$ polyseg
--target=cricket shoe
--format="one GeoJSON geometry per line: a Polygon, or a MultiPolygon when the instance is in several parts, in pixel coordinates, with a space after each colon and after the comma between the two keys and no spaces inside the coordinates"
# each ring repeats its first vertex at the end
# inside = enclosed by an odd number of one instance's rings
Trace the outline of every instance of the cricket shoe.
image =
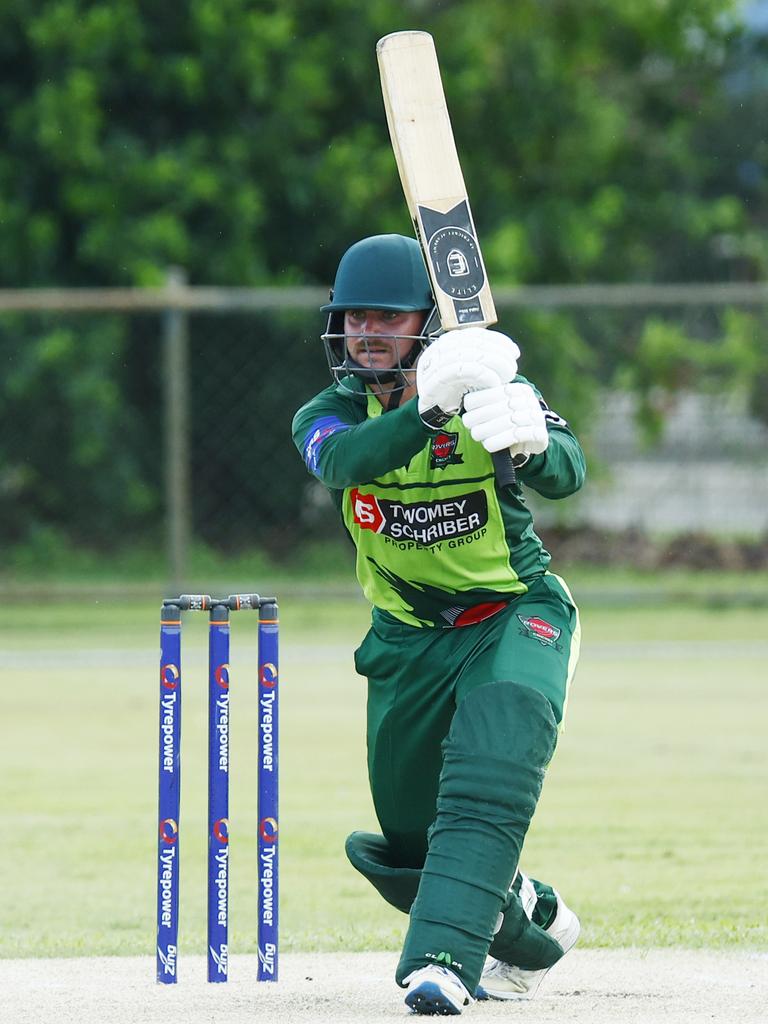
{"type": "Polygon", "coordinates": [[[462,1008],[474,1001],[464,985],[455,973],[439,965],[428,965],[411,973],[404,980],[408,985],[408,992],[405,998],[405,1003],[413,1013],[425,1015],[456,1015],[462,1013],[462,1008]]]}
{"type": "MultiPolygon", "coordinates": [[[[533,998],[545,976],[551,968],[536,970],[526,970],[489,957],[484,968],[476,995],[478,999],[488,998],[500,1000],[524,1000],[533,998]]],[[[559,893],[555,892],[557,899],[557,911],[552,923],[544,930],[561,945],[566,954],[576,942],[580,932],[580,923],[576,914],[567,907],[559,893]]]]}

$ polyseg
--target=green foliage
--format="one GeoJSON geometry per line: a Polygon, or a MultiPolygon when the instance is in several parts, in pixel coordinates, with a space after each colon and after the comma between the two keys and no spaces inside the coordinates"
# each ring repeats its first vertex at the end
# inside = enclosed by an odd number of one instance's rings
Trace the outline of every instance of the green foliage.
{"type": "MultiPolygon", "coordinates": [[[[194,282],[250,284],[291,280],[330,281],[339,253],[363,233],[409,228],[383,117],[374,52],[376,38],[396,29],[427,28],[436,38],[456,132],[492,275],[496,281],[559,281],[721,277],[729,262],[712,241],[724,234],[745,237],[756,229],[766,191],[746,182],[732,151],[722,152],[719,133],[736,105],[726,76],[746,54],[728,0],[689,0],[685,4],[609,3],[605,0],[520,1],[468,0],[460,5],[419,3],[284,0],[254,5],[247,0],[186,0],[169,8],[133,0],[38,0],[5,4],[0,12],[0,113],[4,142],[0,166],[0,282],[7,284],[82,283],[158,284],[168,263],[184,264],[194,282]]],[[[754,160],[764,143],[758,124],[742,120],[738,146],[754,160]]]]}
{"type": "MultiPolygon", "coordinates": [[[[493,284],[757,277],[766,270],[765,41],[739,31],[736,0],[669,2],[586,0],[466,0],[462,3],[286,0],[184,0],[171,6],[130,0],[9,0],[0,9],[0,286],[159,285],[170,263],[185,266],[191,283],[244,285],[330,282],[341,252],[366,233],[411,231],[389,143],[375,64],[375,40],[393,30],[424,28],[435,35],[452,119],[493,284]]],[[[45,320],[33,325],[4,317],[0,337],[4,373],[0,405],[0,505],[3,539],[44,549],[56,534],[98,544],[112,536],[157,532],[159,509],[159,374],[139,380],[135,353],[156,369],[158,357],[134,323],[45,320]]],[[[228,436],[259,437],[246,458],[219,444],[224,493],[255,511],[259,521],[293,527],[301,521],[305,476],[286,435],[291,413],[325,379],[315,338],[319,323],[288,317],[265,326],[230,322],[226,340],[209,324],[193,328],[193,348],[225,350],[230,358],[193,364],[195,480],[206,472],[222,407],[228,436]],[[213,379],[215,361],[233,381],[229,392],[213,379]],[[246,367],[256,345],[261,353],[258,374],[246,367]],[[283,489],[263,486],[266,471],[283,489]],[[266,423],[276,441],[263,443],[266,423]]],[[[752,405],[766,415],[766,373],[748,324],[724,330],[717,357],[667,326],[649,324],[627,379],[642,397],[644,421],[658,432],[656,371],[664,396],[693,378],[750,388],[752,405]]],[[[573,315],[526,312],[503,324],[524,347],[523,369],[576,426],[588,422],[599,365],[573,315]]],[[[238,544],[242,538],[220,532],[211,542],[238,544]]],[[[197,531],[211,522],[203,507],[197,531]]]]}
{"type": "Polygon", "coordinates": [[[293,445],[290,428],[293,416],[301,403],[330,382],[319,339],[319,314],[282,313],[276,316],[197,316],[190,322],[192,437],[192,477],[195,534],[224,552],[257,543],[286,555],[303,539],[304,492],[309,479],[303,462],[293,445]]]}
{"type": "Polygon", "coordinates": [[[17,337],[24,332],[19,318],[4,318],[0,325],[0,359],[4,368],[2,402],[0,406],[0,517],[4,541],[27,541],[36,551],[52,553],[65,537],[97,548],[113,539],[116,523],[127,537],[158,508],[158,496],[141,469],[141,418],[128,399],[123,363],[126,346],[126,323],[115,317],[66,324],[44,316],[22,345],[17,337]]]}
{"type": "Polygon", "coordinates": [[[538,385],[547,400],[569,420],[577,431],[589,425],[597,396],[594,373],[595,367],[594,354],[569,316],[561,312],[533,310],[517,311],[512,336],[521,338],[522,356],[520,362],[520,372],[538,385]]]}
{"type": "Polygon", "coordinates": [[[719,337],[704,339],[692,337],[679,324],[656,318],[646,321],[637,347],[630,360],[617,374],[619,384],[636,394],[638,401],[638,419],[648,442],[660,440],[669,409],[682,392],[708,391],[726,398],[734,394],[746,396],[748,406],[755,414],[765,416],[765,391],[768,380],[768,350],[759,317],[729,308],[724,314],[719,337]]]}

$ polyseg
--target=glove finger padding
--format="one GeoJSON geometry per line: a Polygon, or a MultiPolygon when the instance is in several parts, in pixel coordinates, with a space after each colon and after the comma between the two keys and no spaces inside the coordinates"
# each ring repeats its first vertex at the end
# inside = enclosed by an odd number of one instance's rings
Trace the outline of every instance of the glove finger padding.
{"type": "Polygon", "coordinates": [[[493,388],[514,378],[517,368],[518,347],[512,340],[497,332],[476,328],[448,332],[437,339],[421,355],[417,364],[418,407],[421,413],[437,408],[446,413],[455,414],[461,406],[463,397],[468,392],[493,388]]]}
{"type": "Polygon", "coordinates": [[[520,355],[519,347],[512,339],[498,331],[475,327],[450,331],[438,338],[427,351],[433,350],[436,346],[447,349],[449,345],[459,354],[471,362],[482,362],[494,367],[499,376],[499,383],[505,383],[514,379],[517,372],[517,361],[520,355]]]}
{"type": "Polygon", "coordinates": [[[512,382],[488,389],[484,392],[473,394],[465,404],[466,411],[472,422],[482,422],[486,415],[486,410],[502,407],[512,414],[521,415],[526,411],[529,416],[543,414],[538,398],[529,384],[520,382],[512,382]]]}
{"type": "MultiPolygon", "coordinates": [[[[473,347],[473,357],[476,361],[481,362],[494,370],[498,377],[498,383],[502,384],[512,381],[517,373],[517,361],[520,355],[520,350],[516,343],[501,332],[470,328],[460,332],[464,335],[470,334],[473,347]],[[473,339],[477,337],[477,344],[473,339]]],[[[465,340],[465,349],[470,348],[465,340]]]]}
{"type": "Polygon", "coordinates": [[[511,427],[508,416],[501,415],[488,422],[480,425],[472,429],[471,433],[474,439],[484,444],[486,441],[501,435],[517,431],[516,427],[511,427]]]}
{"type": "Polygon", "coordinates": [[[467,393],[486,389],[495,386],[499,379],[498,374],[492,365],[481,362],[466,362],[461,364],[459,371],[463,382],[464,388],[462,399],[467,393]]]}
{"type": "Polygon", "coordinates": [[[464,424],[470,431],[473,438],[483,444],[487,451],[494,452],[509,448],[516,454],[537,454],[546,450],[549,440],[544,412],[534,391],[529,385],[521,383],[510,383],[485,391],[468,394],[465,399],[465,412],[462,418],[464,424]]]}
{"type": "Polygon", "coordinates": [[[535,431],[529,428],[513,427],[494,434],[482,442],[484,448],[490,453],[509,449],[513,455],[528,455],[539,454],[544,451],[548,445],[548,438],[543,438],[535,431]]]}
{"type": "MultiPolygon", "coordinates": [[[[506,405],[499,403],[484,408],[481,416],[476,413],[465,413],[462,417],[465,427],[469,428],[473,438],[478,441],[482,441],[510,425],[510,415],[506,405]]],[[[472,396],[468,395],[464,403],[472,396]]]]}

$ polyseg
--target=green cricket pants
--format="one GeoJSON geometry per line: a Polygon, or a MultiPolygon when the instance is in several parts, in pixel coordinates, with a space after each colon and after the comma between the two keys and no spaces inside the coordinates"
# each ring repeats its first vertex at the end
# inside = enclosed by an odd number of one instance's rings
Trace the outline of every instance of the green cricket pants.
{"type": "Polygon", "coordinates": [[[512,600],[502,611],[479,623],[457,628],[416,628],[375,610],[370,630],[355,654],[356,671],[368,679],[367,736],[369,781],[376,814],[397,863],[404,867],[423,867],[427,850],[427,832],[434,820],[442,758],[441,748],[457,707],[473,689],[493,681],[510,680],[539,691],[550,703],[556,721],[562,725],[570,685],[578,658],[580,635],[578,612],[562,580],[547,573],[533,581],[528,592],[512,600]]]}

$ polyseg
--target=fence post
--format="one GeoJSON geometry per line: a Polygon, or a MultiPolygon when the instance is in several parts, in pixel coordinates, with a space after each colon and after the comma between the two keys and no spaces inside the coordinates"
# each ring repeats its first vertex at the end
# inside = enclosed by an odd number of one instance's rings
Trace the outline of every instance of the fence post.
{"type": "MultiPolygon", "coordinates": [[[[188,315],[184,310],[171,305],[165,310],[163,321],[164,487],[167,567],[169,592],[180,593],[187,585],[188,554],[191,532],[190,445],[189,430],[189,390],[188,315]]],[[[170,267],[167,272],[166,287],[170,292],[186,287],[187,279],[185,271],[179,267],[170,267]]]]}

